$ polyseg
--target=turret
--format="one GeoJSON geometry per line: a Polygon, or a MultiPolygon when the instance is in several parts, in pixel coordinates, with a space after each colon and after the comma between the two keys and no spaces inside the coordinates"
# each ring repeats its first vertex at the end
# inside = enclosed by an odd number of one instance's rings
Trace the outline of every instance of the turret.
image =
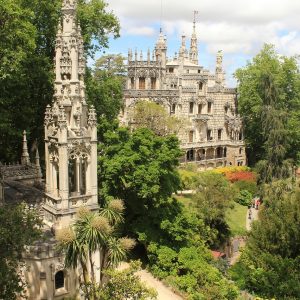
{"type": "Polygon", "coordinates": [[[223,55],[222,50],[220,50],[217,52],[216,61],[216,74],[215,72],[216,80],[216,84],[224,86],[224,80],[225,80],[224,76],[223,65],[222,66],[223,59],[223,55]]]}
{"type": "Polygon", "coordinates": [[[185,58],[186,48],[186,36],[184,35],[182,35],[182,40],[181,45],[179,51],[179,59],[183,60],[185,58]]]}
{"type": "Polygon", "coordinates": [[[166,60],[167,46],[165,37],[164,37],[161,28],[160,31],[159,38],[158,40],[155,47],[155,53],[156,61],[161,62],[161,65],[164,66],[166,65],[166,60]]]}

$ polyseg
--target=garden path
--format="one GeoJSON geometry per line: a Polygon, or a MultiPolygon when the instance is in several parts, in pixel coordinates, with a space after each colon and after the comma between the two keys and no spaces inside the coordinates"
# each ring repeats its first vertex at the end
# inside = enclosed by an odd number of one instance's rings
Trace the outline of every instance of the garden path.
{"type": "MultiPolygon", "coordinates": [[[[146,285],[156,290],[158,294],[157,300],[183,300],[183,298],[174,293],[172,290],[157,279],[150,273],[146,270],[143,269],[139,271],[138,270],[137,274],[146,285]]],[[[128,263],[123,262],[119,268],[122,269],[128,267],[128,263]]]]}

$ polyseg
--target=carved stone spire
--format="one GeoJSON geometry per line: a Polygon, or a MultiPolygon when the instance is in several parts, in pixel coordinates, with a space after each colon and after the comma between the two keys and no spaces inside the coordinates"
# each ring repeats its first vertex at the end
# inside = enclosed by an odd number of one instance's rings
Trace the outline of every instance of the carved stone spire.
{"type": "Polygon", "coordinates": [[[198,14],[198,11],[194,11],[193,31],[191,38],[190,52],[189,54],[191,62],[198,64],[198,50],[197,43],[196,26],[196,14],[198,14]]]}
{"type": "Polygon", "coordinates": [[[81,29],[76,19],[77,0],[62,0],[62,12],[56,37],[55,72],[54,94],[52,104],[46,107],[44,124],[45,130],[46,196],[47,200],[44,206],[49,216],[48,222],[50,227],[56,222],[55,228],[66,225],[70,222],[72,215],[80,205],[85,205],[92,209],[97,208],[97,122],[96,113],[94,108],[89,109],[85,97],[85,88],[84,79],[86,63],[81,29]]]}
{"type": "Polygon", "coordinates": [[[160,28],[160,32],[158,40],[155,47],[155,53],[156,59],[157,61],[161,61],[162,65],[165,65],[166,63],[166,58],[167,46],[166,39],[163,34],[162,30],[160,28]]]}
{"type": "Polygon", "coordinates": [[[26,136],[26,132],[24,129],[23,134],[23,147],[21,159],[21,163],[22,165],[26,165],[30,164],[30,159],[28,151],[27,140],[26,136]]]}
{"type": "Polygon", "coordinates": [[[179,57],[180,59],[184,59],[186,50],[186,36],[184,35],[182,35],[182,40],[181,45],[179,51],[179,57]]]}

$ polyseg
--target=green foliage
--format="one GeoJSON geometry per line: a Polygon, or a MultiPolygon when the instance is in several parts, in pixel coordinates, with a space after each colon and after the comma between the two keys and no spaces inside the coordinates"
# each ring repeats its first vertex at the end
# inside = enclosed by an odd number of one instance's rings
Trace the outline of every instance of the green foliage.
{"type": "Polygon", "coordinates": [[[77,214],[77,217],[73,224],[58,231],[56,237],[58,241],[58,248],[65,253],[65,266],[68,268],[76,268],[79,263],[82,271],[83,281],[82,288],[85,295],[88,299],[92,300],[96,299],[96,289],[95,264],[92,256],[98,251],[100,255],[100,266],[98,270],[100,271],[100,285],[107,281],[106,275],[105,271],[111,268],[115,268],[125,259],[128,252],[134,247],[135,243],[132,239],[119,237],[118,226],[123,220],[123,215],[124,206],[122,200],[114,200],[105,207],[100,209],[100,212],[92,212],[84,207],[80,208],[77,214]]]}
{"type": "Polygon", "coordinates": [[[233,186],[239,190],[240,191],[242,190],[246,190],[249,191],[254,197],[257,193],[257,186],[256,182],[247,181],[243,180],[241,180],[233,183],[233,186]]]}
{"type": "Polygon", "coordinates": [[[98,139],[103,140],[103,134],[108,130],[113,129],[115,120],[119,113],[122,105],[123,92],[124,80],[125,80],[124,73],[125,72],[124,59],[120,54],[116,55],[110,54],[112,55],[105,55],[99,58],[96,62],[93,70],[88,70],[86,78],[87,97],[89,104],[93,104],[97,112],[98,124],[98,139]]]}
{"type": "Polygon", "coordinates": [[[147,129],[139,129],[131,134],[128,129],[117,127],[115,131],[108,131],[104,136],[103,144],[101,146],[102,155],[99,159],[99,180],[100,194],[104,200],[108,195],[125,199],[126,207],[126,217],[129,224],[131,220],[135,220],[141,217],[144,218],[148,216],[150,211],[157,208],[161,199],[166,199],[179,188],[179,177],[176,168],[178,164],[178,158],[180,154],[179,145],[177,138],[173,136],[159,137],[147,129]]]}
{"type": "Polygon", "coordinates": [[[141,281],[139,277],[136,273],[141,269],[141,263],[138,261],[132,261],[128,267],[121,271],[112,269],[107,270],[106,274],[109,280],[103,287],[98,288],[99,295],[96,299],[111,300],[111,299],[118,300],[129,300],[134,299],[138,300],[157,299],[157,292],[153,289],[148,287],[141,281]]]}
{"type": "Polygon", "coordinates": [[[198,214],[208,228],[210,228],[209,234],[207,237],[207,242],[212,246],[219,246],[223,244],[229,236],[230,232],[225,218],[226,210],[231,206],[231,200],[235,199],[236,191],[224,177],[223,175],[213,172],[203,172],[198,174],[197,193],[193,197],[194,204],[198,214]]]}
{"type": "Polygon", "coordinates": [[[238,203],[244,206],[248,206],[252,204],[252,200],[253,196],[252,195],[249,191],[245,190],[241,190],[238,195],[234,200],[238,203]]]}
{"type": "Polygon", "coordinates": [[[196,172],[184,169],[179,169],[179,173],[181,181],[181,189],[184,190],[191,190],[196,188],[197,184],[198,173],[196,173],[196,172]]]}
{"type": "MultiPolygon", "coordinates": [[[[43,124],[44,118],[43,113],[47,104],[51,104],[53,93],[53,60],[55,52],[55,41],[62,0],[7,0],[0,3],[1,22],[0,27],[0,134],[0,154],[1,160],[12,161],[18,160],[20,151],[22,134],[23,130],[27,129],[30,144],[43,143],[43,124]]],[[[78,19],[81,25],[85,43],[85,49],[91,54],[97,49],[107,47],[108,36],[112,33],[117,38],[119,31],[118,21],[112,13],[107,11],[107,4],[101,0],[86,1],[79,0],[78,19]]],[[[42,146],[39,153],[43,154],[42,146]]]]}
{"type": "Polygon", "coordinates": [[[299,189],[292,186],[290,182],[277,181],[265,189],[264,204],[261,210],[259,220],[253,223],[246,247],[241,257],[240,261],[232,270],[232,276],[243,289],[247,289],[256,293],[261,296],[266,297],[282,299],[298,299],[300,291],[299,287],[300,273],[299,265],[300,259],[300,241],[299,237],[300,221],[300,194],[299,189]]]}
{"type": "Polygon", "coordinates": [[[33,210],[29,210],[25,205],[21,204],[22,205],[14,206],[6,205],[0,206],[0,299],[16,299],[23,294],[26,284],[22,275],[21,272],[24,267],[24,262],[21,255],[25,252],[25,246],[29,245],[39,238],[41,233],[40,229],[42,225],[37,213],[33,210]]]}
{"type": "Polygon", "coordinates": [[[186,296],[185,299],[236,299],[238,293],[236,287],[223,277],[220,271],[213,266],[212,258],[208,250],[203,245],[199,244],[198,246],[183,247],[177,252],[165,246],[160,247],[154,246],[149,247],[150,257],[153,261],[151,267],[152,272],[157,276],[166,280],[169,284],[183,292],[186,296]]]}
{"type": "Polygon", "coordinates": [[[300,143],[299,123],[300,87],[299,72],[296,57],[282,57],[278,55],[272,45],[265,45],[261,52],[245,67],[237,70],[235,76],[239,82],[238,90],[239,92],[239,111],[244,120],[245,125],[245,136],[248,149],[248,154],[249,162],[252,166],[260,160],[266,159],[269,163],[265,168],[269,168],[268,173],[277,174],[279,170],[274,170],[277,160],[280,169],[283,159],[290,158],[296,159],[300,143]],[[273,166],[273,171],[270,169],[270,161],[273,166]]]}
{"type": "Polygon", "coordinates": [[[170,116],[169,112],[162,106],[150,101],[139,101],[135,106],[132,112],[131,117],[134,121],[134,125],[138,128],[149,128],[158,135],[165,136],[171,134],[176,134],[184,124],[185,122],[184,120],[174,116],[170,116]]]}

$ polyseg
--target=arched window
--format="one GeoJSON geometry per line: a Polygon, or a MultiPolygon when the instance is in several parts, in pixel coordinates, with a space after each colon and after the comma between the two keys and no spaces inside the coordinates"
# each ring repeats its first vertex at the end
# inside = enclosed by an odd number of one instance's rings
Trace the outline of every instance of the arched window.
{"type": "Polygon", "coordinates": [[[58,271],[55,275],[55,289],[59,289],[64,287],[65,285],[64,271],[60,270],[62,271],[58,271]]]}
{"type": "Polygon", "coordinates": [[[187,151],[186,156],[187,161],[194,161],[194,151],[195,150],[191,149],[187,151]]]}
{"type": "Polygon", "coordinates": [[[241,156],[243,149],[242,148],[239,148],[239,153],[241,156]]]}
{"type": "Polygon", "coordinates": [[[140,77],[139,80],[139,89],[145,89],[145,78],[144,77],[140,77]]]}
{"type": "Polygon", "coordinates": [[[203,88],[203,83],[201,82],[199,82],[199,90],[202,90],[203,88]]]}

